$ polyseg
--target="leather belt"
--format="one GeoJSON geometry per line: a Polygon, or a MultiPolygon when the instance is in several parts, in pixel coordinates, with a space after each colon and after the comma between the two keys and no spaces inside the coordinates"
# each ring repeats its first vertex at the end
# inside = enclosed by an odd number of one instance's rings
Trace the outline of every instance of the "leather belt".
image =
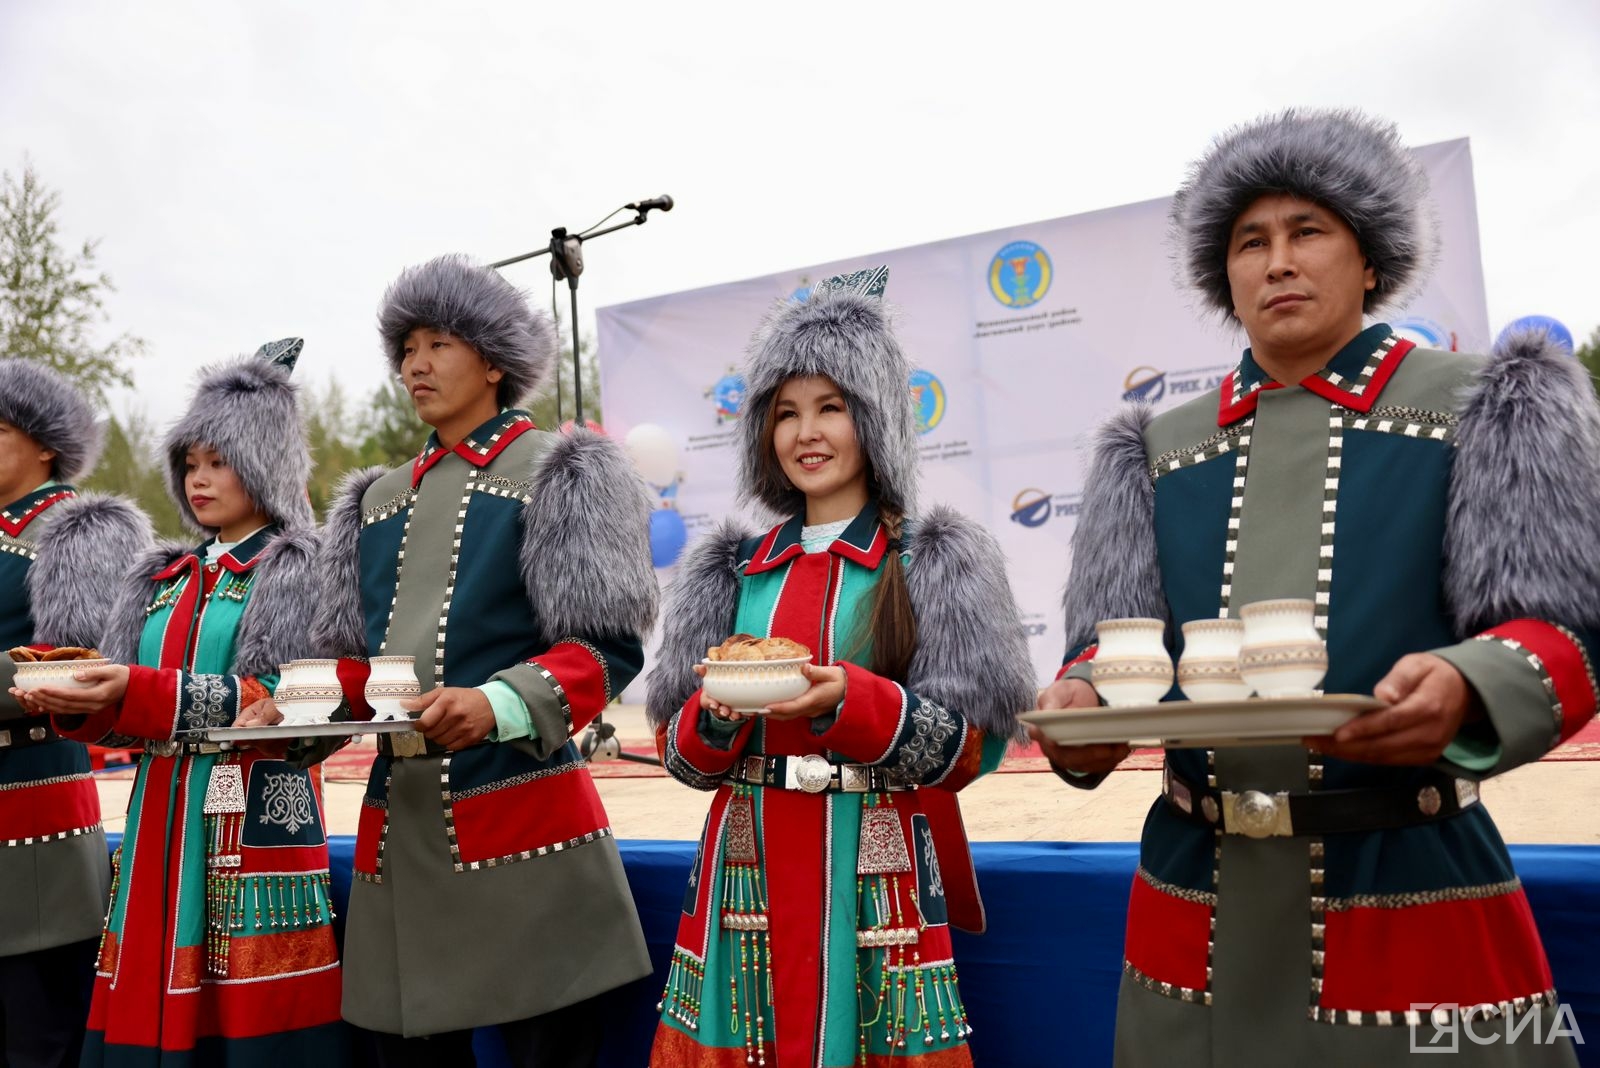
{"type": "Polygon", "coordinates": [[[47,722],[35,722],[24,726],[19,724],[8,729],[0,730],[0,749],[19,749],[64,740],[47,722]]]}
{"type": "Polygon", "coordinates": [[[1170,809],[1183,819],[1227,833],[1259,838],[1279,836],[1309,836],[1394,829],[1437,821],[1454,816],[1479,801],[1478,783],[1432,770],[1411,785],[1303,792],[1226,791],[1197,786],[1168,769],[1164,772],[1163,793],[1170,809]]]}
{"type": "Polygon", "coordinates": [[[837,792],[858,793],[913,790],[916,786],[894,778],[884,769],[869,765],[831,762],[819,755],[789,756],[747,755],[736,761],[726,781],[794,790],[810,793],[837,792]]]}
{"type": "Polygon", "coordinates": [[[151,739],[144,742],[144,751],[152,756],[163,757],[175,757],[181,754],[188,755],[206,755],[224,752],[224,745],[214,742],[187,742],[170,739],[151,739]]]}
{"type": "Polygon", "coordinates": [[[420,732],[411,730],[376,735],[376,744],[379,754],[391,758],[408,758],[444,755],[449,750],[429,740],[420,732]]]}

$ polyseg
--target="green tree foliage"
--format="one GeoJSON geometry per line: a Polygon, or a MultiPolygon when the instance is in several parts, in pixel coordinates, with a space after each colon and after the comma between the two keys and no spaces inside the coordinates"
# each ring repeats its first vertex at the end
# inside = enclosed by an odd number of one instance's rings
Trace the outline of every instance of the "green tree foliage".
{"type": "Polygon", "coordinates": [[[1579,361],[1589,373],[1597,388],[1600,389],[1600,326],[1597,326],[1585,341],[1579,345],[1574,354],[1579,361]]]}
{"type": "Polygon", "coordinates": [[[397,378],[388,381],[371,395],[359,423],[363,435],[359,447],[359,462],[363,465],[376,465],[391,468],[406,462],[418,453],[430,430],[418,417],[408,394],[397,378]]]}
{"type": "Polygon", "coordinates": [[[307,439],[313,464],[308,492],[313,508],[319,517],[324,516],[344,473],[361,465],[361,445],[342,387],[334,379],[320,393],[314,386],[303,388],[301,394],[301,411],[306,427],[307,439]]]}
{"type": "Polygon", "coordinates": [[[75,253],[62,247],[55,218],[60,196],[43,184],[30,164],[25,163],[20,181],[9,172],[0,175],[0,352],[7,356],[33,359],[65,374],[103,404],[108,386],[133,384],[126,364],[144,350],[144,342],[126,332],[103,344],[94,338],[108,317],[104,309],[104,295],[114,290],[109,276],[96,268],[97,241],[86,240],[75,253]]]}
{"type": "MultiPolygon", "coordinates": [[[[564,423],[572,420],[574,412],[573,367],[570,327],[557,318],[558,332],[564,343],[557,359],[559,395],[554,383],[549,383],[527,407],[536,425],[545,429],[555,429],[564,423]],[[557,400],[560,404],[558,417],[557,400]]],[[[579,362],[582,374],[584,420],[603,424],[597,355],[592,337],[581,337],[579,362]]]]}
{"type": "Polygon", "coordinates": [[[105,446],[100,461],[94,470],[83,482],[84,488],[117,494],[129,498],[149,515],[160,536],[185,541],[193,541],[195,536],[184,529],[178,509],[168,493],[164,465],[158,455],[159,441],[153,425],[142,412],[134,411],[125,418],[112,417],[108,423],[105,446]]]}

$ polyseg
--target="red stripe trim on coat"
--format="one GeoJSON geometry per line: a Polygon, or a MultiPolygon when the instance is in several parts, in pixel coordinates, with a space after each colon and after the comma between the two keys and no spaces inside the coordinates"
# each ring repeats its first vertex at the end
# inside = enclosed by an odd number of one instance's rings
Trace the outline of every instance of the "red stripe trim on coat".
{"type": "Polygon", "coordinates": [[[607,816],[585,767],[579,764],[569,771],[512,786],[497,788],[450,803],[461,862],[466,863],[498,859],[576,839],[607,827],[607,816]]]}
{"type": "Polygon", "coordinates": [[[1092,661],[1097,652],[1098,647],[1097,643],[1091,643],[1078,656],[1066,662],[1056,674],[1055,679],[1060,680],[1069,671],[1080,664],[1092,661]]]}
{"type": "Polygon", "coordinates": [[[1405,1012],[1417,1003],[1473,1005],[1506,1001],[1549,989],[1554,985],[1534,919],[1522,889],[1477,900],[1448,901],[1394,908],[1357,908],[1326,913],[1324,969],[1321,1008],[1340,1010],[1405,1012]]]}
{"type": "Polygon", "coordinates": [[[71,490],[64,490],[44,498],[14,520],[8,517],[4,512],[0,512],[0,529],[12,537],[19,537],[32,520],[49,507],[58,502],[76,496],[71,490]]]}
{"type": "Polygon", "coordinates": [[[97,788],[91,776],[31,786],[21,785],[7,791],[8,802],[0,806],[0,840],[35,838],[88,828],[100,822],[101,815],[97,788]]]}
{"type": "Polygon", "coordinates": [[[537,664],[553,675],[566,695],[574,733],[583,730],[604,708],[610,696],[605,688],[606,668],[595,653],[583,645],[570,641],[561,641],[546,652],[531,659],[530,663],[537,664]]]}
{"type": "Polygon", "coordinates": [[[1567,740],[1595,715],[1599,699],[1584,651],[1574,637],[1552,624],[1538,619],[1519,619],[1491,628],[1485,635],[1515,641],[1539,659],[1554,685],[1556,699],[1561,707],[1561,741],[1567,740]]]}
{"type": "Polygon", "coordinates": [[[1159,890],[1136,872],[1133,881],[1127,921],[1125,956],[1131,965],[1150,979],[1196,990],[1207,990],[1207,964],[1212,907],[1203,903],[1185,900],[1159,890]]]}

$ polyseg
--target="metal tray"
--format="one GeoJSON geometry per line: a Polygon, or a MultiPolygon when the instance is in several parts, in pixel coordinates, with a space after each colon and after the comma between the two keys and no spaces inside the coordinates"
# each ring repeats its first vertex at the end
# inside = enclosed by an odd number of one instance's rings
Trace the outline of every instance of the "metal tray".
{"type": "Polygon", "coordinates": [[[1162,746],[1176,748],[1298,744],[1303,737],[1328,735],[1359,714],[1387,706],[1385,702],[1365,695],[1317,695],[1305,697],[1255,698],[1232,701],[1173,701],[1141,706],[1078,708],[1022,713],[1021,720],[1038,725],[1048,739],[1066,745],[1125,743],[1137,747],[1162,746]]]}
{"type": "Polygon", "coordinates": [[[255,727],[219,727],[201,728],[176,732],[176,741],[224,743],[266,740],[293,740],[317,738],[356,736],[372,734],[396,733],[415,730],[416,720],[363,721],[354,720],[312,724],[279,724],[255,727]]]}

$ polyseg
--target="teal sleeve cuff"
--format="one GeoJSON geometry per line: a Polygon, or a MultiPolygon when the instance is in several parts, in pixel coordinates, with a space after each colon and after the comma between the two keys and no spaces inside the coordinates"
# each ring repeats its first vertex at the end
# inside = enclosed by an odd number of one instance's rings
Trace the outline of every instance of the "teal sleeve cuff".
{"type": "Polygon", "coordinates": [[[1470,724],[1462,727],[1454,740],[1449,743],[1442,754],[1442,760],[1468,770],[1481,773],[1491,771],[1502,760],[1503,752],[1496,734],[1487,724],[1470,724]]]}
{"type": "Polygon", "coordinates": [[[525,738],[537,738],[537,731],[533,724],[526,705],[518,693],[506,682],[495,680],[477,687],[488,698],[497,723],[488,736],[490,741],[503,742],[525,738]]]}

